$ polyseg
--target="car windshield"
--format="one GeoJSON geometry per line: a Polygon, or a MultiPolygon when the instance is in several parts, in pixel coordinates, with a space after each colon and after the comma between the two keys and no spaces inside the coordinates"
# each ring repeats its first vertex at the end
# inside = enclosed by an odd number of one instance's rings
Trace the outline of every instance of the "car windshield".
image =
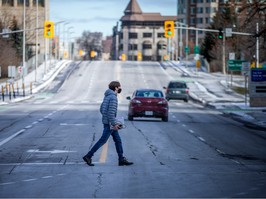
{"type": "Polygon", "coordinates": [[[172,82],[169,84],[169,88],[187,88],[186,84],[181,82],[172,82]]]}
{"type": "Polygon", "coordinates": [[[137,91],[136,94],[137,97],[151,97],[158,98],[162,98],[163,96],[162,92],[158,91],[137,91]]]}

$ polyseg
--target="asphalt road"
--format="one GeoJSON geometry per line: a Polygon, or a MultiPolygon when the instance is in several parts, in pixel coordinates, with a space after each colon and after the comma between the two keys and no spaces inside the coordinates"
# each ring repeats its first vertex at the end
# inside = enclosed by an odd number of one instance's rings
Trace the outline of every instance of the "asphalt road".
{"type": "Polygon", "coordinates": [[[127,96],[131,95],[136,88],[151,88],[162,89],[171,78],[181,78],[179,73],[170,68],[165,70],[155,63],[121,62],[82,62],[71,65],[61,72],[58,77],[50,86],[27,101],[0,107],[0,197],[26,197],[30,198],[45,197],[70,197],[96,198],[113,197],[117,198],[128,197],[266,197],[266,142],[260,131],[252,130],[214,110],[208,109],[191,101],[187,103],[180,101],[170,101],[169,122],[163,122],[159,119],[143,119],[139,118],[133,121],[125,121],[127,127],[121,131],[125,155],[135,165],[119,167],[114,145],[112,139],[93,156],[94,167],[89,167],[83,162],[82,158],[101,135],[102,129],[101,118],[99,107],[108,83],[113,80],[121,81],[123,91],[119,97],[119,117],[127,118],[127,96]]]}

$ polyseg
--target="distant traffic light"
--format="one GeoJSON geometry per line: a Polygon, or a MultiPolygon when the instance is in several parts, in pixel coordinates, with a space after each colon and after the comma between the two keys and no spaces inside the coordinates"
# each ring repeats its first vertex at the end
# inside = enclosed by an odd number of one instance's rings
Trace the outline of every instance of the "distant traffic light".
{"type": "Polygon", "coordinates": [[[218,37],[219,39],[223,39],[223,33],[222,29],[219,29],[218,37]]]}
{"type": "Polygon", "coordinates": [[[44,37],[47,38],[53,38],[54,36],[54,22],[50,21],[45,21],[44,24],[44,37]]]}
{"type": "Polygon", "coordinates": [[[164,34],[165,38],[170,38],[174,37],[174,21],[165,21],[164,24],[164,32],[165,30],[164,34]]]}

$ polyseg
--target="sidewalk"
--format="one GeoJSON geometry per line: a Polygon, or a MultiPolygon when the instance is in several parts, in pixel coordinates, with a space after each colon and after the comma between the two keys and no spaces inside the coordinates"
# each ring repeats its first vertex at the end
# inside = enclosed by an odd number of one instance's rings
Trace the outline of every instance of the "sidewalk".
{"type": "MultiPolygon", "coordinates": [[[[266,107],[250,107],[249,102],[249,98],[247,98],[247,103],[245,103],[245,96],[237,93],[232,90],[233,89],[228,88],[226,82],[223,80],[217,82],[210,80],[208,85],[203,85],[199,80],[194,82],[194,86],[190,84],[190,97],[195,101],[197,101],[203,104],[207,107],[213,108],[227,114],[237,121],[242,122],[246,126],[266,132],[266,107]]],[[[242,85],[237,85],[240,86],[242,85]]]]}
{"type": "MultiPolygon", "coordinates": [[[[23,97],[22,92],[21,86],[23,81],[21,80],[23,79],[19,79],[13,82],[15,86],[18,82],[20,89],[19,88],[20,95],[16,96],[16,98],[13,97],[13,92],[10,101],[9,96],[5,95],[5,101],[3,101],[2,96],[1,94],[1,98],[0,105],[4,105],[6,104],[13,103],[29,99],[30,98],[36,93],[47,86],[58,74],[66,65],[72,62],[72,61],[67,60],[57,61],[52,60],[50,64],[49,61],[45,67],[45,65],[44,63],[38,67],[37,72],[35,75],[35,70],[28,74],[24,77],[25,91],[25,97],[23,97]],[[44,73],[45,68],[46,67],[49,66],[50,66],[47,71],[45,75],[44,73]],[[32,94],[30,91],[30,85],[32,82],[32,94]]],[[[1,83],[0,84],[0,88],[2,88],[2,86],[6,87],[6,82],[3,82],[1,83]]],[[[10,80],[6,81],[10,84],[10,80]]]]}

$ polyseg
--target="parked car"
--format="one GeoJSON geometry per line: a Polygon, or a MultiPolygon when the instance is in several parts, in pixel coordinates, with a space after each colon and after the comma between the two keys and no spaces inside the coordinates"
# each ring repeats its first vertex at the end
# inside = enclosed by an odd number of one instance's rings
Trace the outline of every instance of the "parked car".
{"type": "Polygon", "coordinates": [[[129,95],[126,99],[130,100],[128,112],[128,120],[133,120],[134,117],[147,117],[162,118],[163,121],[167,122],[168,120],[168,103],[166,99],[165,99],[162,91],[154,89],[138,89],[133,93],[132,98],[129,95]]]}
{"type": "Polygon", "coordinates": [[[181,81],[176,81],[174,80],[169,82],[167,87],[164,87],[166,90],[165,94],[166,98],[168,101],[173,99],[178,100],[185,100],[183,101],[188,102],[189,98],[189,89],[186,83],[187,82],[181,81]]]}

